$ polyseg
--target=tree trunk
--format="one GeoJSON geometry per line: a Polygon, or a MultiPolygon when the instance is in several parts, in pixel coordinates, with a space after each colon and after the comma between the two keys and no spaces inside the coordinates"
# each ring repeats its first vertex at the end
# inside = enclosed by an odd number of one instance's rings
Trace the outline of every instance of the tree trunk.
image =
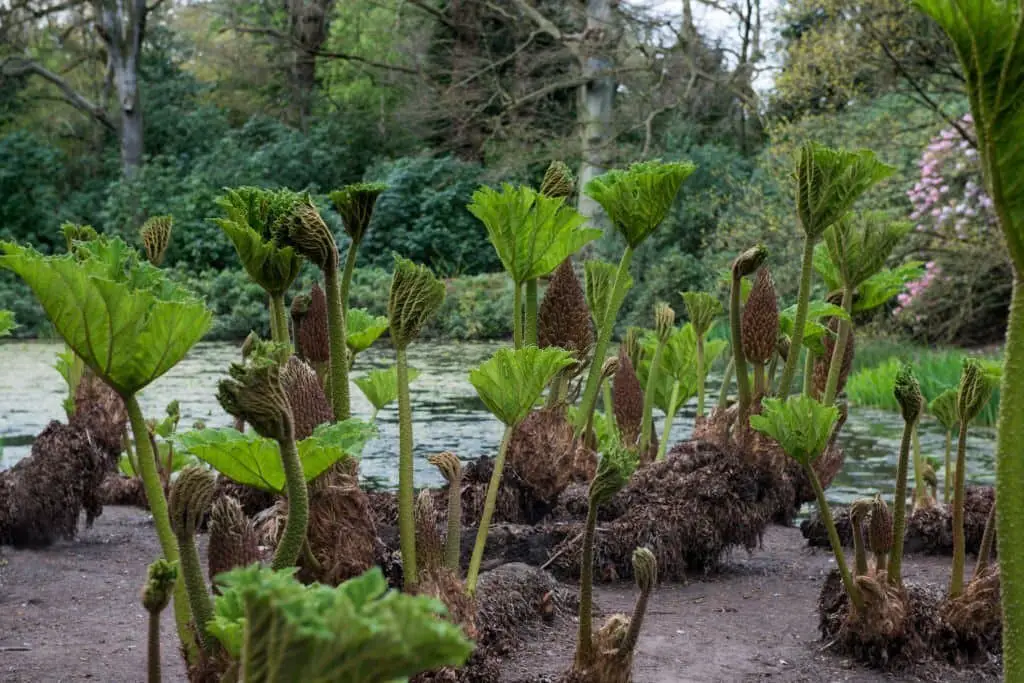
{"type": "Polygon", "coordinates": [[[292,85],[294,93],[293,117],[303,131],[307,130],[311,119],[316,85],[316,56],[328,37],[329,19],[334,0],[286,0],[286,6],[289,16],[289,32],[293,43],[294,57],[292,72],[292,85]]]}
{"type": "Polygon", "coordinates": [[[120,135],[122,170],[124,176],[129,179],[135,176],[143,164],[144,141],[143,118],[138,86],[138,72],[135,60],[131,59],[125,64],[114,66],[120,106],[120,135]]]}
{"type": "MultiPolygon", "coordinates": [[[[578,115],[581,137],[581,163],[579,175],[579,184],[582,189],[593,178],[607,170],[609,164],[611,128],[617,82],[611,71],[614,67],[614,60],[610,48],[615,38],[613,8],[613,0],[588,0],[586,27],[580,57],[583,76],[589,79],[579,90],[578,115]]],[[[608,222],[599,204],[581,192],[578,201],[578,210],[594,227],[608,228],[608,222]]]]}

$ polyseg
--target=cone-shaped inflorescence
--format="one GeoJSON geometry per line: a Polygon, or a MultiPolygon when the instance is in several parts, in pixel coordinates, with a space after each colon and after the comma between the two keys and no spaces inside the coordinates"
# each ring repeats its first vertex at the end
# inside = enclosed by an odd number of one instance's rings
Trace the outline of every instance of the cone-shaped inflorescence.
{"type": "Polygon", "coordinates": [[[631,448],[636,446],[640,435],[643,418],[644,393],[638,377],[627,353],[626,345],[624,343],[619,352],[618,362],[612,382],[612,393],[615,422],[623,445],[631,448]]]}
{"type": "Polygon", "coordinates": [[[584,360],[590,352],[594,339],[589,310],[582,286],[573,268],[571,258],[568,258],[554,271],[540,306],[538,320],[538,344],[541,348],[558,347],[570,351],[578,362],[584,360]]]}
{"type": "Polygon", "coordinates": [[[300,357],[317,366],[322,366],[330,362],[330,341],[328,327],[327,301],[325,293],[318,283],[314,283],[309,294],[309,302],[297,334],[297,346],[300,357]]]}
{"type": "Polygon", "coordinates": [[[964,359],[962,373],[957,395],[957,418],[959,429],[953,500],[953,567],[949,594],[952,599],[963,593],[966,544],[964,532],[964,512],[966,496],[966,444],[968,427],[979,415],[991,398],[995,387],[996,379],[977,359],[964,359]]]}
{"type": "Polygon", "coordinates": [[[211,470],[197,466],[190,466],[181,471],[171,486],[169,500],[169,510],[171,523],[179,544],[181,569],[186,585],[189,600],[199,639],[204,648],[210,649],[214,643],[207,631],[207,625],[213,617],[213,608],[208,588],[204,579],[195,538],[196,531],[203,517],[209,510],[214,495],[215,475],[211,470]]]}
{"type": "Polygon", "coordinates": [[[294,566],[306,537],[308,521],[308,491],[295,441],[294,416],[281,383],[281,352],[253,354],[251,361],[245,365],[233,364],[229,370],[229,378],[221,381],[218,387],[217,398],[227,413],[250,424],[259,435],[277,441],[286,479],[288,510],[286,526],[273,559],[273,566],[278,569],[294,566]]]}
{"type": "Polygon", "coordinates": [[[779,315],[774,282],[768,269],[765,265],[758,272],[742,313],[741,332],[743,351],[747,360],[754,365],[755,383],[755,393],[762,394],[766,391],[765,374],[765,366],[775,353],[779,331],[779,315]]]}
{"type": "Polygon", "coordinates": [[[594,546],[598,508],[608,502],[625,486],[636,467],[637,461],[633,451],[619,444],[612,442],[602,455],[594,478],[591,482],[588,493],[588,511],[582,547],[578,641],[573,669],[578,672],[585,672],[593,666],[595,656],[592,629],[592,601],[594,546]]]}
{"type": "Polygon", "coordinates": [[[683,292],[682,296],[696,337],[696,353],[698,392],[697,417],[704,417],[705,393],[705,388],[707,369],[705,354],[705,338],[716,318],[721,314],[723,309],[718,299],[708,293],[700,292],[683,292]]]}
{"type": "Polygon", "coordinates": [[[172,216],[156,216],[146,221],[141,228],[140,233],[147,259],[152,265],[159,267],[163,262],[171,237],[173,222],[172,216]]]}
{"type": "Polygon", "coordinates": [[[443,565],[442,559],[442,543],[436,527],[436,513],[431,492],[426,489],[422,489],[416,498],[414,510],[414,520],[416,531],[416,540],[418,560],[418,570],[421,574],[437,572],[443,565]]]}
{"type": "Polygon", "coordinates": [[[293,337],[292,342],[299,357],[305,359],[301,349],[299,349],[299,338],[301,325],[308,311],[311,301],[311,295],[304,293],[298,293],[292,300],[290,308],[290,314],[292,322],[292,333],[293,337]]]}
{"type": "Polygon", "coordinates": [[[565,198],[570,196],[573,192],[575,188],[575,178],[569,167],[563,161],[555,160],[550,163],[545,173],[539,190],[542,195],[554,198],[565,198]]]}
{"type": "Polygon", "coordinates": [[[293,356],[289,358],[281,369],[281,385],[292,411],[294,422],[294,435],[297,442],[311,436],[318,425],[334,422],[334,413],[315,371],[303,361],[293,356]]]}
{"type": "Polygon", "coordinates": [[[659,380],[659,376],[663,370],[662,365],[662,359],[665,347],[674,329],[675,317],[675,312],[668,304],[661,302],[655,306],[655,329],[656,343],[647,378],[647,384],[643,394],[642,420],[639,443],[641,457],[645,459],[652,439],[653,423],[653,411],[659,380]]]}
{"type": "Polygon", "coordinates": [[[232,496],[225,495],[217,499],[213,504],[210,516],[209,529],[208,562],[208,576],[216,591],[216,577],[220,574],[235,568],[248,566],[260,560],[258,538],[253,523],[245,514],[238,500],[232,496]]]}
{"type": "Polygon", "coordinates": [[[148,566],[147,581],[142,591],[141,598],[144,609],[148,612],[147,667],[147,683],[161,683],[160,650],[160,616],[172,597],[178,573],[177,564],[163,559],[159,559],[148,566]]]}
{"type": "Polygon", "coordinates": [[[881,494],[876,494],[872,500],[872,505],[869,517],[868,546],[874,557],[876,574],[886,570],[887,557],[892,548],[893,542],[893,517],[881,494]]]}
{"type": "Polygon", "coordinates": [[[743,279],[753,274],[760,268],[767,256],[767,251],[761,245],[747,250],[739,255],[732,264],[732,276],[730,300],[730,324],[734,369],[737,381],[739,418],[743,423],[749,411],[752,396],[743,344],[741,304],[742,287],[743,279]]]}
{"type": "Polygon", "coordinates": [[[428,461],[438,468],[448,485],[449,489],[447,517],[447,529],[445,541],[444,562],[445,566],[458,573],[460,561],[461,519],[461,492],[462,472],[461,461],[454,453],[446,451],[428,457],[428,461]]]}
{"type": "Polygon", "coordinates": [[[388,313],[391,340],[396,352],[399,420],[399,523],[403,573],[407,587],[413,585],[417,578],[415,539],[412,412],[409,391],[409,373],[406,349],[419,335],[423,327],[442,305],[445,295],[445,286],[426,266],[418,265],[407,259],[396,257],[394,272],[389,295],[388,313]]]}
{"type": "Polygon", "coordinates": [[[905,423],[900,448],[894,504],[893,542],[887,570],[889,584],[901,587],[901,568],[906,521],[906,505],[907,477],[912,436],[923,408],[924,401],[917,381],[909,365],[902,364],[897,374],[894,386],[894,395],[905,423]]]}

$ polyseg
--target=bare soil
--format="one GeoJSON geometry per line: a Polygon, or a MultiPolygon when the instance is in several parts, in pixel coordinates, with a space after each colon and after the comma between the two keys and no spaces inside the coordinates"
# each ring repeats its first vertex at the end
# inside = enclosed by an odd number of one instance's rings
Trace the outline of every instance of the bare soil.
{"type": "MultiPolygon", "coordinates": [[[[694,577],[686,584],[662,584],[651,600],[633,669],[636,683],[723,683],[747,681],[872,683],[891,680],[959,682],[999,680],[997,663],[964,671],[924,663],[915,674],[886,675],[831,654],[818,635],[817,599],[827,571],[834,565],[828,552],[807,547],[798,529],[773,526],[767,530],[762,548],[751,554],[738,553],[713,577],[694,577]]],[[[134,508],[108,506],[91,530],[83,530],[77,539],[40,550],[0,549],[0,680],[10,683],[84,681],[136,683],[144,680],[146,616],[138,597],[148,563],[160,553],[155,533],[146,513],[134,508]]],[[[562,615],[552,625],[527,634],[502,667],[508,681],[549,681],[570,663],[575,642],[574,618],[562,615]]],[[[941,584],[948,580],[949,558],[910,555],[905,562],[904,575],[908,581],[941,584]]],[[[636,591],[630,584],[597,585],[594,596],[600,613],[631,612],[636,591]]],[[[165,681],[185,681],[184,669],[176,647],[171,610],[166,610],[162,653],[165,681]]]]}

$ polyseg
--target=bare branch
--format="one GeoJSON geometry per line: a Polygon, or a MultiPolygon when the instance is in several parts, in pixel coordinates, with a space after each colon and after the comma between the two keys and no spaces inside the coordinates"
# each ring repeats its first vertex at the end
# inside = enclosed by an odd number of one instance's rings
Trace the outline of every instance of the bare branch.
{"type": "Polygon", "coordinates": [[[111,131],[116,131],[116,127],[104,110],[87,99],[79,93],[63,78],[34,61],[22,58],[12,58],[0,63],[0,73],[13,76],[26,75],[36,75],[57,87],[63,95],[66,102],[75,108],[91,117],[111,131]]]}

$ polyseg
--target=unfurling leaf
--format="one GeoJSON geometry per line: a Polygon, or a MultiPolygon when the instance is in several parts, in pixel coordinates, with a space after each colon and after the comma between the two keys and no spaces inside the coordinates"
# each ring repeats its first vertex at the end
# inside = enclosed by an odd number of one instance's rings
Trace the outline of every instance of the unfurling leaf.
{"type": "Polygon", "coordinates": [[[330,193],[329,197],[334,204],[337,211],[341,215],[345,231],[355,245],[359,245],[363,240],[368,229],[377,200],[381,194],[387,190],[387,185],[380,183],[357,183],[348,185],[337,191],[330,193]]]}
{"type": "Polygon", "coordinates": [[[573,357],[569,352],[555,347],[543,349],[529,346],[515,350],[499,349],[492,357],[470,372],[470,381],[489,411],[507,426],[514,426],[524,419],[547,385],[559,371],[573,363],[573,357]]]}
{"type": "MultiPolygon", "coordinates": [[[[286,486],[285,475],[278,445],[275,441],[249,433],[243,433],[231,428],[191,431],[176,436],[175,441],[180,450],[190,453],[233,481],[276,494],[283,494],[286,486]]],[[[311,437],[296,442],[306,481],[313,480],[334,463],[344,458],[358,458],[367,442],[376,435],[376,428],[371,424],[352,418],[342,422],[319,426],[311,437]]]]}
{"type": "Polygon", "coordinates": [[[611,308],[618,310],[624,300],[626,295],[633,285],[633,278],[626,272],[626,279],[621,288],[620,295],[615,301],[611,301],[618,267],[613,264],[594,259],[586,261],[584,265],[585,279],[585,292],[586,300],[595,324],[599,328],[603,325],[605,312],[611,308]]]}
{"type": "Polygon", "coordinates": [[[420,265],[396,255],[395,266],[389,295],[388,314],[391,340],[396,349],[405,349],[419,334],[425,324],[437,311],[443,303],[446,292],[444,282],[436,278],[431,270],[426,266],[420,265]]]}
{"type": "Polygon", "coordinates": [[[386,316],[374,316],[362,309],[356,308],[349,308],[346,314],[347,330],[346,342],[350,351],[355,354],[367,350],[388,328],[389,322],[386,316]]]}
{"type": "Polygon", "coordinates": [[[686,307],[689,319],[698,335],[705,336],[716,318],[723,313],[723,307],[720,301],[712,295],[704,292],[683,292],[681,294],[686,307]]]}
{"type": "MultiPolygon", "coordinates": [[[[371,371],[364,376],[354,380],[367,399],[378,411],[398,398],[397,366],[391,366],[384,369],[378,369],[371,371]]],[[[408,375],[410,384],[420,375],[417,370],[410,368],[408,375]]]]}
{"type": "Polygon", "coordinates": [[[958,429],[958,422],[957,401],[958,391],[955,389],[947,389],[937,396],[934,400],[929,403],[928,408],[929,413],[933,415],[947,431],[954,431],[958,429]]]}
{"type": "Polygon", "coordinates": [[[750,416],[750,424],[753,428],[777,441],[785,453],[802,464],[808,465],[820,456],[828,442],[839,413],[835,406],[825,406],[816,400],[806,395],[789,396],[785,401],[775,398],[762,399],[762,413],[750,416]]]}
{"type": "Polygon", "coordinates": [[[634,451],[625,447],[619,442],[614,442],[602,451],[596,474],[589,487],[589,496],[593,504],[601,505],[607,502],[626,485],[638,465],[638,457],[634,451]]]}
{"type": "Polygon", "coordinates": [[[102,379],[123,396],[136,393],[177,364],[210,327],[211,315],[201,300],[167,278],[163,272],[140,259],[138,254],[119,239],[98,238],[92,241],[75,243],[76,255],[45,256],[30,248],[10,243],[0,243],[0,266],[13,271],[29,284],[57,331],[71,349],[102,379]]]}
{"type": "Polygon", "coordinates": [[[798,151],[795,175],[797,212],[802,228],[809,237],[816,239],[822,235],[826,229],[847,213],[864,192],[893,173],[896,169],[881,162],[871,150],[850,151],[842,149],[833,149],[814,142],[807,142],[798,151]]]}

